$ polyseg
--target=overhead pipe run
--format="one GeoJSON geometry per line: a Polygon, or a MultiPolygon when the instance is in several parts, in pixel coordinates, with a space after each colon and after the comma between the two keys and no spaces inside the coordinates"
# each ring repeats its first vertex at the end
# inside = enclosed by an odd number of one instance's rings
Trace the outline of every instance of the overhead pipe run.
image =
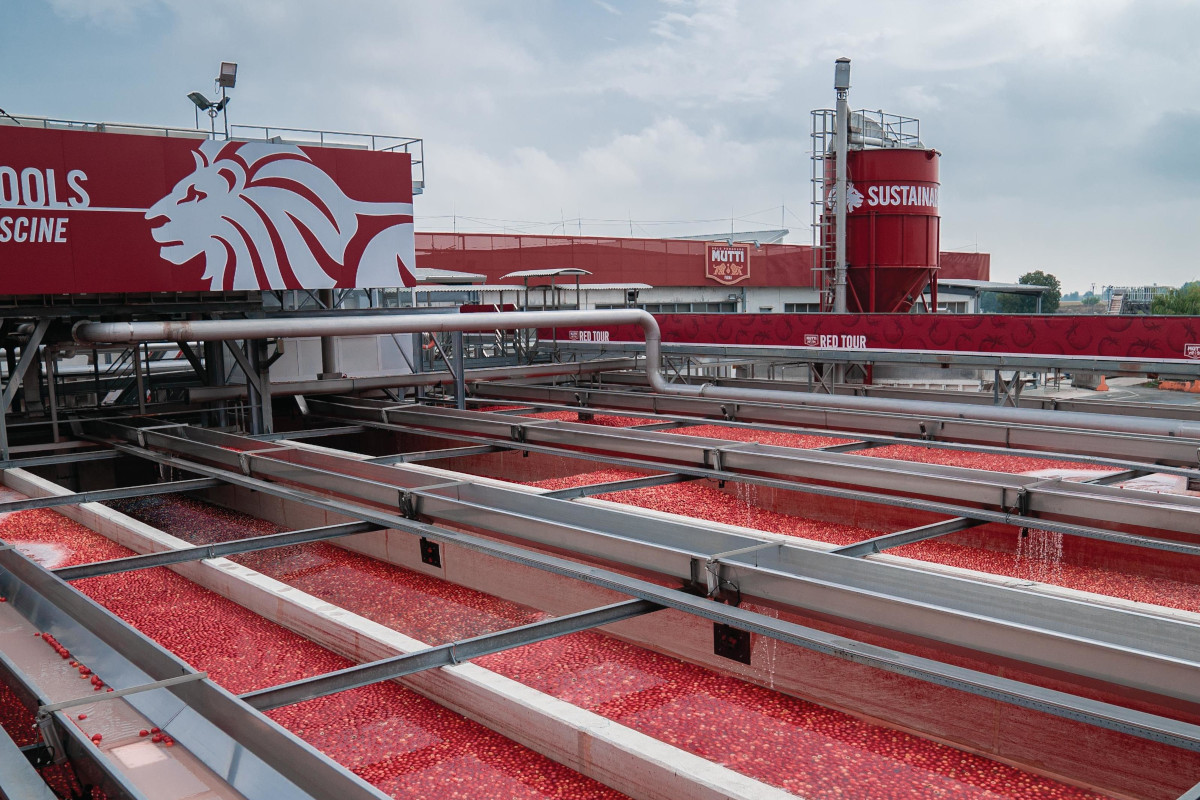
{"type": "Polygon", "coordinates": [[[79,344],[160,341],[227,340],[461,331],[472,332],[534,328],[578,328],[592,326],[638,325],[644,332],[647,380],[654,393],[795,406],[838,408],[926,417],[932,420],[950,418],[1024,425],[1065,427],[1146,435],[1200,439],[1200,423],[1171,420],[1137,419],[1092,413],[970,406],[940,402],[829,395],[808,398],[789,391],[727,388],[711,385],[669,384],[662,372],[661,331],[652,314],[635,308],[589,311],[542,311],[327,317],[304,319],[261,319],[152,322],[76,323],[72,334],[79,344]]]}

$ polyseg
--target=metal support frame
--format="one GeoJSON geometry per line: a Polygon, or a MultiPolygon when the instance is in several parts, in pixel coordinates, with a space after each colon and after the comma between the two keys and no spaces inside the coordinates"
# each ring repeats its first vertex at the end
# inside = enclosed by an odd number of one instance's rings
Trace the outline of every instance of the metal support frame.
{"type": "MultiPolygon", "coordinates": [[[[818,435],[854,435],[882,443],[912,443],[913,439],[932,446],[963,445],[982,452],[1013,453],[1028,451],[1028,455],[1082,460],[1122,468],[1154,466],[1156,471],[1171,471],[1175,467],[1185,467],[1189,477],[1200,477],[1195,468],[1200,464],[1200,439],[1183,433],[1146,434],[1120,430],[1124,418],[1113,418],[1106,429],[1074,428],[1076,418],[1065,412],[1057,425],[1038,423],[965,418],[954,405],[947,403],[925,403],[936,408],[925,414],[821,405],[822,398],[795,393],[797,405],[747,399],[737,401],[737,424],[775,425],[818,435]]],[[[476,396],[495,402],[556,404],[569,409],[584,405],[593,410],[651,413],[685,419],[727,420],[730,401],[703,397],[669,397],[625,389],[482,384],[475,388],[476,396]]],[[[1089,420],[1102,415],[1087,413],[1089,420]]]]}
{"type": "MultiPolygon", "coordinates": [[[[229,475],[229,481],[248,488],[372,522],[391,529],[448,544],[454,544],[505,560],[558,574],[771,637],[807,649],[1016,705],[1200,752],[1200,727],[1171,719],[901,653],[708,600],[608,570],[490,539],[455,531],[373,508],[319,495],[249,476],[229,475]]],[[[180,458],[120,444],[121,449],[154,461],[216,474],[224,470],[206,467],[180,458]]],[[[967,581],[955,581],[958,585],[991,591],[1023,592],[1017,588],[977,586],[967,581]]],[[[1083,606],[1090,613],[1108,614],[1113,610],[1083,606]]],[[[869,563],[830,555],[845,564],[869,563]]],[[[1153,618],[1150,627],[1173,622],[1153,618]]],[[[540,524],[524,520],[524,529],[540,524]]],[[[733,536],[750,545],[755,540],[733,536]]],[[[704,529],[687,528],[694,535],[704,529]]],[[[1038,601],[1063,602],[1050,597],[1038,601]]]]}
{"type": "Polygon", "coordinates": [[[181,353],[189,363],[197,377],[205,384],[209,384],[209,377],[204,364],[200,357],[187,341],[179,341],[175,343],[179,348],[181,353]]]}
{"type": "Polygon", "coordinates": [[[12,458],[0,461],[0,469],[20,469],[33,467],[112,459],[120,457],[122,453],[109,449],[105,450],[29,457],[12,459],[12,458]]]}
{"type": "Polygon", "coordinates": [[[37,710],[37,716],[40,718],[68,708],[114,700],[131,695],[162,688],[165,688],[192,681],[208,679],[209,675],[207,671],[198,671],[183,675],[139,685],[119,689],[99,695],[91,694],[68,700],[40,706],[37,710]]]}
{"type": "Polygon", "coordinates": [[[50,413],[52,441],[56,443],[61,441],[59,429],[57,387],[57,352],[52,345],[43,349],[44,363],[44,372],[47,389],[47,397],[50,413]]]}
{"type": "MultiPolygon", "coordinates": [[[[1200,641],[1200,627],[1182,621],[1079,602],[1009,586],[981,583],[886,562],[850,558],[785,544],[721,561],[735,572],[740,595],[780,607],[835,617],[974,650],[1027,665],[1078,674],[1112,684],[1200,705],[1196,683],[1195,643],[1200,641]]],[[[762,539],[727,533],[695,520],[686,523],[656,519],[620,509],[587,506],[480,483],[455,481],[450,485],[404,467],[384,467],[330,454],[273,452],[255,455],[252,440],[196,429],[174,429],[187,438],[155,431],[142,434],[148,446],[226,466],[211,468],[190,459],[120,444],[119,448],[147,458],[388,526],[394,519],[431,519],[442,524],[478,526],[533,547],[567,548],[581,558],[617,564],[689,583],[695,559],[757,545],[762,539]],[[404,506],[404,516],[373,511],[361,503],[404,506]],[[233,454],[225,443],[248,449],[233,454]],[[352,501],[324,497],[327,492],[352,501]]]]}
{"type": "Polygon", "coordinates": [[[365,522],[353,522],[244,538],[230,541],[183,548],[55,569],[54,574],[61,579],[68,582],[81,579],[213,558],[328,540],[353,535],[381,530],[379,526],[365,522]]]}
{"type": "MultiPolygon", "coordinates": [[[[385,800],[381,792],[209,680],[189,680],[129,695],[122,700],[163,729],[245,797],[272,800],[281,797],[312,798],[316,800],[385,800]]],[[[0,551],[0,587],[19,612],[42,630],[50,630],[77,655],[105,675],[106,682],[116,691],[195,674],[190,666],[104,608],[15,550],[0,551]]],[[[53,713],[59,728],[73,737],[83,735],[59,712],[53,713]]],[[[113,763],[99,757],[90,742],[80,744],[101,763],[113,763]]]]}
{"type": "Polygon", "coordinates": [[[146,396],[147,390],[146,385],[145,368],[143,364],[143,357],[144,343],[134,343],[131,347],[133,368],[135,379],[135,388],[137,395],[137,403],[138,413],[142,415],[146,414],[146,396]]]}
{"type": "Polygon", "coordinates": [[[453,355],[454,363],[453,370],[454,378],[455,407],[460,410],[466,409],[466,402],[464,336],[463,331],[452,331],[452,338],[453,355]]]}
{"type": "Polygon", "coordinates": [[[0,786],[0,797],[4,800],[59,800],[57,795],[52,791],[32,765],[23,751],[15,743],[5,731],[0,730],[0,776],[3,776],[3,786],[0,786]]]}
{"type": "Polygon", "coordinates": [[[349,425],[326,428],[310,429],[256,435],[252,437],[259,441],[277,441],[319,438],[331,436],[351,435],[365,432],[365,427],[357,425],[349,425]]]}
{"type": "Polygon", "coordinates": [[[1039,479],[1029,476],[766,445],[734,445],[725,440],[638,431],[631,432],[576,423],[536,420],[514,426],[512,418],[432,407],[397,408],[369,400],[340,401],[312,400],[310,410],[333,419],[357,421],[371,427],[407,426],[428,433],[440,432],[453,438],[510,441],[516,438],[526,450],[531,445],[548,445],[558,452],[614,455],[707,469],[750,482],[757,475],[786,476],[794,480],[788,487],[803,492],[816,492],[830,485],[855,487],[876,492],[876,499],[891,496],[935,498],[955,505],[951,515],[1042,527],[1066,520],[1072,533],[1088,535],[1109,529],[1106,538],[1200,554],[1199,546],[1164,537],[1118,534],[1124,524],[1193,536],[1200,527],[1200,498],[1039,479]],[[722,450],[721,465],[711,464],[709,453],[722,450]],[[1004,514],[1000,521],[986,512],[1004,514]]]}
{"type": "MultiPolygon", "coordinates": [[[[844,499],[921,510],[953,517],[964,516],[982,521],[1039,528],[1043,530],[1192,555],[1200,555],[1200,546],[1175,541],[1110,531],[1087,526],[1025,516],[1012,510],[992,511],[937,501],[792,481],[708,468],[688,467],[656,461],[591,452],[586,454],[588,460],[641,470],[659,471],[667,467],[680,474],[720,481],[731,481],[844,499]]],[[[443,436],[450,439],[483,442],[492,441],[491,437],[458,433],[451,434],[417,426],[378,423],[371,426],[392,430],[424,435],[443,436]]],[[[563,447],[522,442],[519,446],[524,451],[579,457],[578,451],[563,447]]]]}
{"type": "Polygon", "coordinates": [[[1016,369],[1010,379],[1004,379],[1000,369],[996,368],[994,372],[993,385],[993,405],[998,406],[1018,407],[1023,387],[1022,372],[1016,369]]]}
{"type": "Polygon", "coordinates": [[[241,699],[254,708],[264,711],[309,700],[434,668],[457,665],[475,658],[629,619],[663,609],[661,605],[643,599],[634,599],[432,647],[240,695],[241,699]]]}
{"type": "MultiPolygon", "coordinates": [[[[719,482],[732,481],[829,497],[915,509],[953,517],[964,516],[982,521],[1037,528],[1048,531],[1191,555],[1200,555],[1200,546],[1169,540],[1115,532],[1087,526],[1025,516],[1015,511],[991,511],[937,501],[805,483],[706,468],[688,467],[643,459],[613,456],[600,453],[587,453],[588,460],[641,470],[660,471],[667,467],[680,474],[710,479],[719,482]]],[[[448,434],[415,426],[389,424],[375,426],[416,434],[440,436],[457,440],[488,442],[490,437],[462,434],[448,434]]],[[[577,451],[561,447],[522,443],[520,449],[531,452],[577,456],[577,451]]]]}
{"type": "Polygon", "coordinates": [[[0,459],[7,461],[10,456],[10,451],[7,427],[7,415],[16,394],[17,388],[21,385],[30,366],[36,362],[39,347],[52,321],[50,318],[39,318],[21,350],[21,355],[14,368],[10,370],[8,382],[0,393],[0,459]]]}
{"type": "Polygon", "coordinates": [[[251,434],[273,433],[273,422],[271,404],[269,368],[262,352],[266,341],[248,338],[245,342],[246,352],[242,351],[233,340],[226,341],[226,348],[233,356],[245,375],[251,415],[251,434]]]}
{"type": "Polygon", "coordinates": [[[815,394],[834,394],[837,377],[834,365],[826,363],[809,361],[807,365],[808,369],[808,392],[815,394]]]}
{"type": "Polygon", "coordinates": [[[101,490],[93,490],[69,494],[0,502],[0,514],[34,508],[46,508],[67,505],[74,505],[118,499],[177,493],[214,488],[221,485],[221,481],[211,478],[196,479],[101,490]]]}
{"type": "Polygon", "coordinates": [[[668,473],[624,480],[585,485],[547,492],[543,496],[558,499],[571,499],[665,485],[696,480],[695,476],[683,475],[676,473],[668,473]]]}
{"type": "Polygon", "coordinates": [[[384,465],[389,464],[410,463],[466,457],[478,455],[485,455],[512,449],[493,445],[481,445],[404,453],[368,458],[367,462],[384,465]]]}
{"type": "Polygon", "coordinates": [[[883,535],[831,550],[835,554],[852,557],[860,557],[881,552],[888,549],[950,534],[984,524],[982,521],[963,518],[962,517],[883,535]]]}

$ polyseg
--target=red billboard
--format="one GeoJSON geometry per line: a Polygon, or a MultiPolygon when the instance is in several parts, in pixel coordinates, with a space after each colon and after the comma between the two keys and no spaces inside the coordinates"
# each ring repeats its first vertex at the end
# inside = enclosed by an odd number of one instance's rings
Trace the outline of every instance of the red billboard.
{"type": "MultiPolygon", "coordinates": [[[[679,314],[655,316],[662,330],[663,342],[723,345],[760,345],[847,350],[870,350],[874,349],[1111,357],[1141,359],[1200,359],[1200,317],[1096,315],[1092,316],[1040,315],[870,314],[679,314]]],[[[612,342],[642,342],[642,329],[634,324],[594,329],[556,328],[558,338],[569,341],[612,342]]],[[[547,340],[553,333],[546,329],[538,334],[547,340]]]]}
{"type": "Polygon", "coordinates": [[[119,292],[209,291],[413,286],[415,265],[411,165],[408,154],[255,142],[192,139],[0,125],[0,295],[119,292]]]}

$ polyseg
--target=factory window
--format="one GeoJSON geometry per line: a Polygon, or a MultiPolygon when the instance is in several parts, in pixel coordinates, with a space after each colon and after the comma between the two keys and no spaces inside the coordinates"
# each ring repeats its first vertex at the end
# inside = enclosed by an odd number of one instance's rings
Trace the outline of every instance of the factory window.
{"type": "Polygon", "coordinates": [[[761,313],[769,313],[773,312],[773,306],[759,306],[758,311],[761,313]]]}
{"type": "Polygon", "coordinates": [[[703,303],[659,303],[639,304],[635,306],[651,313],[665,314],[684,313],[736,313],[738,309],[736,302],[703,303]]]}
{"type": "Polygon", "coordinates": [[[820,303],[784,303],[784,313],[816,313],[820,312],[820,303]]]}

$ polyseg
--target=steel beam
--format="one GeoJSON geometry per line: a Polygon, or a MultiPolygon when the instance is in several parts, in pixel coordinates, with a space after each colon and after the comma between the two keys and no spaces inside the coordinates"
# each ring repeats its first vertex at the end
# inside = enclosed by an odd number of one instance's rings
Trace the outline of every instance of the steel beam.
{"type": "MultiPolygon", "coordinates": [[[[592,452],[585,456],[591,461],[642,470],[659,471],[668,468],[680,474],[717,481],[730,481],[847,500],[899,507],[1014,526],[1035,527],[1046,531],[1189,555],[1200,556],[1200,546],[1177,541],[1105,530],[1088,526],[1026,516],[1011,510],[990,511],[957,504],[838,487],[799,483],[795,481],[757,476],[708,468],[688,467],[642,459],[614,456],[592,452]]],[[[415,426],[377,424],[372,426],[391,430],[477,442],[491,441],[492,437],[430,430],[415,426]]],[[[522,443],[518,446],[524,451],[580,457],[577,451],[554,446],[522,443]]]]}
{"type": "Polygon", "coordinates": [[[32,765],[26,756],[5,731],[0,731],[0,800],[58,800],[58,796],[52,791],[32,765]]]}
{"type": "Polygon", "coordinates": [[[0,393],[0,459],[7,461],[10,457],[7,424],[7,414],[18,388],[21,384],[29,367],[37,361],[38,349],[52,321],[48,316],[38,320],[25,343],[22,345],[20,358],[15,367],[10,373],[8,382],[0,393]]]}
{"type": "Polygon", "coordinates": [[[367,430],[362,426],[354,425],[327,428],[303,430],[261,434],[250,437],[259,441],[276,441],[318,438],[330,436],[359,434],[367,430]]]}
{"type": "MultiPolygon", "coordinates": [[[[784,608],[837,617],[1033,665],[1082,675],[1113,684],[1200,704],[1194,657],[1200,646],[1200,625],[1031,592],[1016,587],[988,584],[887,562],[854,559],[786,544],[721,559],[721,581],[737,586],[742,595],[784,608]]],[[[233,453],[217,442],[250,441],[196,429],[178,429],[192,440],[155,431],[141,433],[149,445],[227,465],[214,473],[234,483],[247,477],[291,484],[279,495],[327,508],[345,507],[344,514],[375,521],[383,518],[364,514],[362,503],[400,506],[410,515],[462,527],[479,528],[533,545],[569,549],[581,558],[619,564],[687,583],[696,580],[697,566],[713,556],[756,546],[764,540],[706,527],[702,521],[679,522],[657,519],[621,509],[583,506],[522,491],[462,481],[447,484],[422,473],[310,452],[233,453]],[[295,486],[307,486],[352,500],[325,500],[295,486]],[[224,471],[235,466],[242,476],[224,471]]],[[[208,469],[193,460],[118,446],[156,461],[205,474],[208,469]]]]}
{"type": "Polygon", "coordinates": [[[493,445],[476,446],[419,451],[367,458],[368,462],[382,465],[404,463],[410,463],[490,454],[510,449],[493,445]]]}
{"type": "MultiPolygon", "coordinates": [[[[247,798],[307,797],[316,800],[383,800],[384,795],[354,774],[208,680],[191,680],[174,685],[130,695],[123,700],[162,728],[247,798]]],[[[104,681],[117,690],[191,674],[195,671],[183,661],[74,588],[14,550],[0,551],[0,588],[18,611],[42,630],[50,630],[78,656],[106,676],[104,681]]]]}
{"type": "Polygon", "coordinates": [[[224,542],[183,548],[55,569],[53,574],[67,582],[81,579],[187,562],[327,540],[380,530],[379,526],[364,522],[354,522],[245,538],[224,542]]]}
{"type": "Polygon", "coordinates": [[[795,393],[801,405],[659,395],[643,391],[490,384],[476,386],[476,395],[501,402],[549,403],[571,407],[585,406],[594,411],[607,410],[778,425],[819,430],[827,434],[842,432],[891,436],[926,442],[946,442],[993,447],[1008,451],[1027,450],[1041,455],[1069,453],[1097,463],[1110,463],[1120,466],[1165,465],[1184,466],[1194,471],[1200,461],[1197,451],[1200,441],[1191,438],[1137,434],[1109,430],[1101,431],[1060,427],[968,419],[955,414],[950,403],[942,413],[914,414],[822,406],[818,397],[802,392],[795,393]]]}
{"type": "Polygon", "coordinates": [[[860,557],[878,553],[884,550],[957,532],[984,524],[980,521],[960,517],[940,522],[875,537],[849,545],[843,546],[830,551],[835,554],[852,557],[860,557]]]}
{"type": "Polygon", "coordinates": [[[646,600],[632,599],[589,610],[428,648],[240,695],[240,699],[260,711],[264,711],[309,700],[434,668],[455,665],[475,658],[633,618],[662,609],[661,605],[646,600]]]}
{"type": "Polygon", "coordinates": [[[0,514],[28,509],[80,504],[126,498],[168,494],[214,488],[221,485],[220,481],[212,478],[203,478],[121,488],[87,491],[70,494],[10,501],[0,503],[0,514]]]}
{"type": "MultiPolygon", "coordinates": [[[[1193,360],[1183,359],[1089,356],[1073,356],[1003,353],[886,349],[847,350],[767,345],[705,345],[663,342],[660,349],[667,355],[693,354],[718,359],[768,359],[835,364],[907,364],[929,366],[956,366],[1044,372],[1057,368],[1065,371],[1092,370],[1108,375],[1123,374],[1168,374],[1200,377],[1200,364],[1193,360]]],[[[600,352],[607,354],[644,352],[644,344],[637,342],[608,342],[599,347],[593,344],[565,341],[558,341],[559,350],[585,355],[600,352]]]]}
{"type": "MultiPolygon", "coordinates": [[[[360,400],[353,403],[315,400],[309,404],[314,412],[335,418],[358,420],[368,426],[386,428],[394,422],[449,434],[479,434],[494,440],[515,441],[521,447],[539,443],[582,454],[611,453],[746,475],[778,475],[798,480],[795,488],[804,492],[807,482],[861,487],[887,494],[928,497],[1028,517],[1088,521],[1088,527],[1113,528],[1129,525],[1193,535],[1200,530],[1200,497],[1167,495],[956,467],[696,437],[682,437],[670,434],[600,428],[584,424],[531,419],[519,422],[482,413],[429,407],[418,409],[360,400]]],[[[968,512],[957,516],[976,516],[968,512]]]]}
{"type": "Polygon", "coordinates": [[[693,476],[682,475],[677,473],[669,473],[617,481],[613,481],[586,485],[547,492],[542,496],[558,499],[572,499],[608,493],[619,492],[684,482],[697,479],[693,476]]]}
{"type": "Polygon", "coordinates": [[[17,458],[0,461],[0,469],[22,469],[32,467],[44,466],[112,459],[120,457],[122,454],[114,450],[97,451],[17,458]]]}
{"type": "MultiPolygon", "coordinates": [[[[770,637],[813,651],[1015,705],[1191,750],[1200,752],[1200,726],[1194,725],[923,658],[812,629],[692,595],[587,564],[402,517],[392,513],[321,496],[247,476],[230,475],[230,482],[275,496],[370,521],[395,530],[474,550],[503,560],[540,569],[770,637]]],[[[192,462],[122,444],[121,449],[156,462],[185,467],[192,462]]],[[[194,465],[187,468],[217,472],[217,468],[194,465]]]]}

